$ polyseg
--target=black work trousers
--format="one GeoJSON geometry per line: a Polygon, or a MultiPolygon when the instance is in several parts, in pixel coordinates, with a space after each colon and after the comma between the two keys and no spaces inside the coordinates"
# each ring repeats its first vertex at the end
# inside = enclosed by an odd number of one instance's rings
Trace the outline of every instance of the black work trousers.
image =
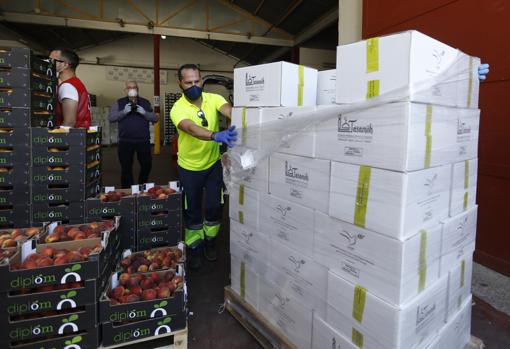
{"type": "Polygon", "coordinates": [[[147,182],[148,180],[152,165],[151,145],[149,141],[135,142],[119,141],[118,146],[118,155],[121,166],[121,180],[122,188],[129,188],[134,184],[142,184],[147,182]],[[137,183],[134,183],[133,172],[133,162],[135,152],[140,166],[140,171],[137,183]]]}

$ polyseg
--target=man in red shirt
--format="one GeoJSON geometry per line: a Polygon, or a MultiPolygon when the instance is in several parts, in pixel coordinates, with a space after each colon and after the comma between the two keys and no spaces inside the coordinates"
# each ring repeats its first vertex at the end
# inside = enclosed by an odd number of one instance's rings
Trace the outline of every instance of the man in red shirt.
{"type": "Polygon", "coordinates": [[[51,51],[49,58],[56,63],[56,69],[58,77],[58,94],[57,92],[58,101],[56,110],[57,122],[57,126],[66,126],[78,128],[86,128],[90,127],[91,121],[89,94],[81,80],[77,78],[75,72],[79,62],[79,57],[74,51],[59,48],[51,51]]]}

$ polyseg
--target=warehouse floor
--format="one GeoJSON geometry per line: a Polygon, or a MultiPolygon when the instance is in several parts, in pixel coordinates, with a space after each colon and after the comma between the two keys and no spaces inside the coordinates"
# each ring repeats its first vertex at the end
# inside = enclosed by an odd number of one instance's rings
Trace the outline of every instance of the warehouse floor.
{"type": "MultiPolygon", "coordinates": [[[[228,253],[229,246],[228,241],[228,219],[224,219],[224,223],[218,242],[220,254],[217,263],[206,263],[200,271],[192,273],[188,276],[189,307],[191,314],[189,322],[189,349],[218,349],[222,348],[235,349],[242,349],[261,348],[258,344],[242,326],[226,312],[219,315],[218,311],[223,302],[223,287],[229,284],[230,261],[228,253]]],[[[499,311],[486,301],[491,302],[501,310],[501,306],[487,297],[483,297],[484,301],[476,296],[481,276],[477,276],[476,270],[481,270],[475,267],[475,274],[473,279],[475,296],[472,320],[472,333],[483,340],[488,349],[505,349],[510,348],[510,315],[499,311]]],[[[170,147],[162,147],[161,154],[154,157],[150,180],[160,184],[177,179],[176,165],[170,154],[170,147]]],[[[117,147],[104,147],[103,156],[103,185],[109,185],[120,186],[120,168],[117,158],[117,147]]],[[[498,291],[507,297],[510,292],[510,278],[499,275],[495,277],[486,277],[483,281],[484,289],[498,291]]],[[[224,218],[228,218],[228,211],[225,206],[224,218]]],[[[135,178],[137,178],[138,167],[135,163],[135,178]]],[[[510,309],[510,304],[505,303],[506,309],[510,309]]]]}

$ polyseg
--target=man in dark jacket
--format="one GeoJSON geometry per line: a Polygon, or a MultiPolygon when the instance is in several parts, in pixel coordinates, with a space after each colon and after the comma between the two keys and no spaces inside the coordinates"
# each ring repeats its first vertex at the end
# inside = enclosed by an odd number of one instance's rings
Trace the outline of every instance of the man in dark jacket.
{"type": "Polygon", "coordinates": [[[109,115],[109,122],[119,122],[118,129],[119,140],[118,147],[118,154],[121,167],[121,180],[122,188],[128,188],[134,184],[132,169],[134,155],[135,151],[141,168],[138,180],[138,184],[147,183],[152,164],[150,137],[149,122],[156,123],[159,117],[154,113],[149,101],[138,96],[138,87],[136,81],[128,80],[125,85],[125,91],[127,96],[116,101],[112,106],[109,115]]]}

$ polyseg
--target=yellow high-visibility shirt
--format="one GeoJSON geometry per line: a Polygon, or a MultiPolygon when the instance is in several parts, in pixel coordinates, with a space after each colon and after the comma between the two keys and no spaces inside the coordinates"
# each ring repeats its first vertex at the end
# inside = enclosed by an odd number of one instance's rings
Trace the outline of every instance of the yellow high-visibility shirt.
{"type": "Polygon", "coordinates": [[[183,96],[174,104],[170,112],[170,117],[178,131],[178,165],[185,169],[192,171],[198,171],[205,170],[209,168],[220,159],[220,143],[213,141],[204,141],[194,137],[187,133],[181,130],[177,127],[182,120],[189,119],[199,126],[214,132],[219,132],[219,111],[221,107],[227,103],[224,97],[217,94],[202,92],[202,102],[201,109],[191,103],[183,96]],[[202,126],[202,120],[198,115],[199,110],[202,110],[208,123],[208,126],[202,126]]]}

